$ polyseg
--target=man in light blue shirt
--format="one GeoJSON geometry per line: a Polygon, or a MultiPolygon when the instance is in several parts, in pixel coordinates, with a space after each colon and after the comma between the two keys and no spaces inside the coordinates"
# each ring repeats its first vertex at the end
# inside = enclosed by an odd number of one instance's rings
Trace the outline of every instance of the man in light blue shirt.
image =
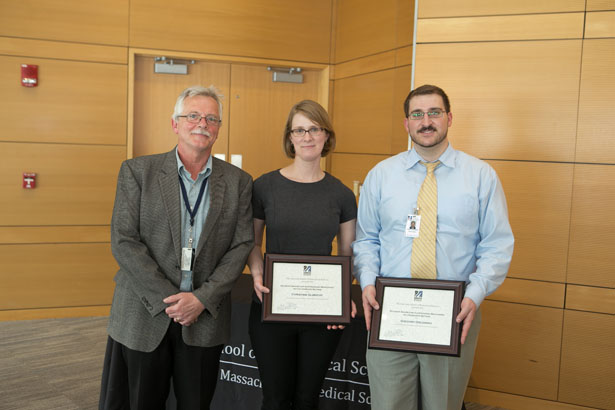
{"type": "Polygon", "coordinates": [[[404,104],[406,129],[413,142],[413,148],[381,162],[369,172],[362,187],[358,213],[357,238],[353,245],[355,273],[363,291],[362,298],[367,329],[371,328],[372,309],[379,309],[374,285],[377,277],[412,278],[411,265],[412,244],[416,237],[405,226],[416,212],[418,194],[426,174],[426,166],[420,162],[440,162],[435,171],[437,187],[436,271],[438,280],[464,281],[466,285],[460,313],[456,319],[462,326],[460,357],[454,357],[368,349],[367,360],[371,394],[372,409],[417,409],[419,377],[423,410],[461,409],[471,370],[480,324],[480,303],[504,281],[512,257],[514,238],[509,224],[505,196],[500,182],[495,172],[487,163],[452,148],[447,138],[448,127],[452,125],[452,115],[448,98],[443,90],[436,86],[425,85],[411,91],[404,104]]]}

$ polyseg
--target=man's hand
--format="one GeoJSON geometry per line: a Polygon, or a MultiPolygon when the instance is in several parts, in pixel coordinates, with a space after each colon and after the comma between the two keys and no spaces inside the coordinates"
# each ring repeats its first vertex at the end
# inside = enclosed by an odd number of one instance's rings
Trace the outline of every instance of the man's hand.
{"type": "Polygon", "coordinates": [[[457,324],[463,322],[461,338],[461,344],[463,345],[475,316],[477,308],[473,300],[465,296],[461,303],[461,310],[459,314],[456,319],[457,324]]]}
{"type": "Polygon", "coordinates": [[[205,308],[203,304],[190,292],[183,292],[170,296],[164,299],[163,302],[170,305],[165,309],[165,313],[176,322],[184,326],[189,326],[198,320],[198,316],[202,313],[205,308]]]}
{"type": "Polygon", "coordinates": [[[372,308],[378,310],[379,306],[376,300],[376,290],[374,285],[368,285],[363,289],[362,296],[362,302],[364,311],[366,326],[367,331],[369,331],[371,326],[372,308]]]}

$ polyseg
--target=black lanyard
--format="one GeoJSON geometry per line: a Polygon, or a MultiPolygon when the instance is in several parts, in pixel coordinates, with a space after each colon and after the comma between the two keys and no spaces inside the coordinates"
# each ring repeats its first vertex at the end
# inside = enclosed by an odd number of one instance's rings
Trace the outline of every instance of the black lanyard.
{"type": "Polygon", "coordinates": [[[189,201],[186,189],[180,174],[179,176],[180,185],[184,202],[188,212],[190,216],[190,226],[192,227],[194,224],[194,220],[199,207],[202,200],[205,188],[207,184],[208,178],[205,178],[202,183],[193,211],[190,207],[189,201]]]}

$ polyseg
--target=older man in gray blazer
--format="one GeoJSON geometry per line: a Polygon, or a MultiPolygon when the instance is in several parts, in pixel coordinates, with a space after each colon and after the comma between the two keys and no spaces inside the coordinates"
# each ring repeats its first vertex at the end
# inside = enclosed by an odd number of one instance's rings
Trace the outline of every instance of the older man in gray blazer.
{"type": "Polygon", "coordinates": [[[183,91],[177,100],[171,126],[178,137],[177,148],[168,153],[139,157],[125,161],[120,170],[111,227],[112,252],[119,265],[108,328],[109,335],[101,389],[99,409],[164,409],[172,378],[179,409],[208,409],[214,392],[223,344],[229,340],[231,311],[230,291],[242,271],[253,244],[251,201],[252,179],[247,173],[212,156],[211,151],[221,124],[222,105],[215,88],[192,87],[183,91]]]}

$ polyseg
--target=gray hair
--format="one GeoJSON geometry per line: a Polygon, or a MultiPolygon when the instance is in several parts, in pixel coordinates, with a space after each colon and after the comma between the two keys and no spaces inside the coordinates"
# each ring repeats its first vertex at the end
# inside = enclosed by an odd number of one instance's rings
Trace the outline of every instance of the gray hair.
{"type": "Polygon", "coordinates": [[[222,118],[222,104],[221,100],[223,96],[215,86],[211,85],[208,87],[196,86],[192,86],[187,88],[181,93],[177,99],[172,117],[174,121],[178,121],[178,116],[183,114],[184,102],[186,98],[198,96],[210,97],[216,101],[218,105],[219,113],[220,118],[222,118]]]}

